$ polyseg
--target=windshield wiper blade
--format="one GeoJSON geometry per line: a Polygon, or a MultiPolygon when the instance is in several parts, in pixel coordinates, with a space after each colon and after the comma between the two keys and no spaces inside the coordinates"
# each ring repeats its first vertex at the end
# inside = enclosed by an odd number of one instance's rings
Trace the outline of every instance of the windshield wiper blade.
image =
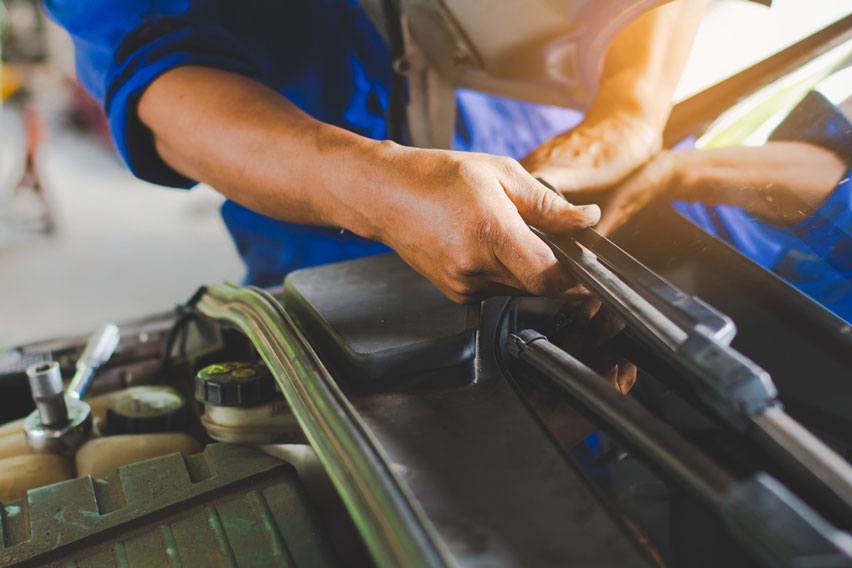
{"type": "Polygon", "coordinates": [[[788,415],[778,399],[777,391],[768,373],[729,345],[737,330],[730,318],[698,299],[685,294],[646,267],[607,238],[588,228],[573,236],[552,236],[533,229],[553,250],[558,259],[569,268],[575,277],[627,323],[631,334],[662,357],[676,369],[684,387],[693,393],[730,429],[746,435],[781,461],[790,473],[815,491],[824,503],[852,523],[852,465],[788,415]]]}

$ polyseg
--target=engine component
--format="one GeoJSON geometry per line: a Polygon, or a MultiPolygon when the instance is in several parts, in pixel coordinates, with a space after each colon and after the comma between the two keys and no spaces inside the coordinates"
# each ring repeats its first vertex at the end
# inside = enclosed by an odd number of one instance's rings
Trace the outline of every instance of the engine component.
{"type": "Polygon", "coordinates": [[[98,481],[86,476],[28,492],[25,502],[4,502],[0,559],[0,566],[24,563],[34,566],[60,566],[77,565],[145,567],[154,565],[213,566],[305,566],[321,568],[334,565],[329,544],[315,518],[295,469],[289,464],[243,446],[216,444],[208,446],[203,453],[186,456],[173,454],[123,467],[98,481]]]}
{"type": "Polygon", "coordinates": [[[67,391],[68,396],[80,400],[87,391],[98,368],[112,357],[120,338],[119,328],[114,323],[107,323],[92,334],[76,363],[76,372],[69,383],[67,391]]]}
{"type": "MultiPolygon", "coordinates": [[[[0,498],[4,503],[10,500],[22,498],[28,490],[70,479],[74,476],[70,461],[67,457],[59,455],[39,453],[23,454],[0,459],[0,498]]],[[[8,508],[5,514],[9,515],[8,508]]]]}
{"type": "Polygon", "coordinates": [[[174,387],[147,385],[129,388],[110,398],[106,412],[106,429],[109,434],[135,434],[179,431],[185,429],[188,421],[188,412],[186,401],[174,387]]]}
{"type": "Polygon", "coordinates": [[[317,350],[334,372],[336,380],[370,389],[385,386],[404,388],[402,380],[433,385],[437,382],[463,384],[470,381],[475,357],[475,338],[479,315],[479,304],[461,305],[451,302],[425,278],[412,270],[396,255],[387,254],[326,266],[323,271],[298,270],[288,275],[283,292],[284,306],[299,322],[317,350]]]}
{"type": "Polygon", "coordinates": [[[573,237],[548,236],[534,229],[578,280],[599,296],[605,304],[621,316],[640,340],[666,358],[669,364],[681,371],[684,386],[692,391],[732,430],[746,433],[762,446],[788,464],[800,479],[820,492],[823,500],[849,519],[852,511],[852,466],[832,449],[786,413],[777,398],[777,392],[769,374],[729,345],[735,334],[735,328],[729,319],[701,301],[687,296],[663,280],[613,243],[589,228],[573,237]]]}
{"type": "Polygon", "coordinates": [[[831,565],[846,566],[852,558],[852,549],[847,535],[831,526],[817,513],[771,476],[761,472],[745,480],[737,480],[694,448],[675,430],[656,418],[633,399],[623,398],[592,370],[548,341],[546,337],[532,330],[524,330],[511,336],[510,353],[519,360],[529,364],[542,375],[577,399],[632,445],[639,448],[672,477],[691,489],[711,506],[719,508],[726,523],[735,528],[732,532],[748,546],[752,546],[755,553],[767,566],[793,566],[819,558],[831,565]],[[783,511],[784,522],[774,522],[773,517],[783,511]]]}
{"type": "Polygon", "coordinates": [[[432,525],[406,491],[366,425],[335,383],[333,378],[293,320],[268,293],[258,289],[223,284],[206,288],[196,299],[195,308],[209,318],[233,324],[247,335],[267,364],[311,444],[354,518],[358,518],[358,528],[377,564],[384,566],[450,566],[446,548],[432,525]]]}
{"type": "Polygon", "coordinates": [[[140,461],[173,453],[192,454],[202,451],[202,446],[194,437],[182,432],[171,432],[167,433],[132,434],[109,436],[90,440],[77,451],[75,459],[78,476],[90,475],[94,477],[103,477],[119,467],[140,461]]]}
{"type": "Polygon", "coordinates": [[[267,368],[260,364],[244,362],[227,362],[210,365],[202,369],[196,376],[195,395],[198,401],[206,404],[218,406],[250,406],[266,402],[275,395],[274,382],[267,368]]]}
{"type": "Polygon", "coordinates": [[[291,443],[302,443],[306,441],[301,429],[288,404],[283,400],[276,400],[268,403],[249,407],[227,407],[206,405],[201,421],[208,434],[214,439],[221,442],[252,444],[291,443]]]}
{"type": "Polygon", "coordinates": [[[55,362],[37,363],[26,370],[37,409],[24,420],[24,429],[28,443],[32,449],[38,452],[63,453],[72,451],[81,445],[88,437],[91,430],[91,411],[89,405],[77,399],[65,395],[59,365],[55,362]]]}
{"type": "Polygon", "coordinates": [[[273,379],[267,368],[260,363],[236,362],[225,362],[204,367],[196,376],[195,395],[197,400],[205,404],[205,412],[201,419],[202,424],[211,437],[220,442],[261,444],[295,442],[304,440],[301,430],[286,401],[275,391],[273,379]]]}
{"type": "Polygon", "coordinates": [[[0,435],[0,459],[13,456],[29,454],[33,451],[29,445],[26,437],[23,431],[17,431],[4,435],[0,435]]]}
{"type": "Polygon", "coordinates": [[[68,418],[68,410],[65,402],[63,381],[58,363],[54,362],[33,365],[26,370],[34,403],[42,424],[49,427],[64,425],[68,418]]]}

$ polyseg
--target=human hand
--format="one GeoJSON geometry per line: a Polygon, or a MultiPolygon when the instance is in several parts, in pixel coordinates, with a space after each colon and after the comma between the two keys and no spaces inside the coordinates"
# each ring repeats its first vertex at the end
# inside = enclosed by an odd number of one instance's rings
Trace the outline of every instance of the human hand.
{"type": "Polygon", "coordinates": [[[611,234],[632,217],[653,201],[672,196],[677,185],[678,162],[682,159],[683,154],[665,151],[658,154],[613,190],[603,210],[601,220],[596,227],[596,231],[605,236],[611,234]]]}
{"type": "Polygon", "coordinates": [[[589,117],[574,129],[551,139],[539,146],[520,162],[531,174],[548,182],[565,196],[571,198],[573,194],[600,191],[611,187],[642,165],[661,149],[662,135],[659,127],[639,113],[624,110],[610,113],[600,118],[589,117]]]}
{"type": "Polygon", "coordinates": [[[585,119],[578,127],[543,144],[521,162],[529,171],[548,182],[569,198],[579,192],[604,190],[613,186],[643,164],[661,149],[662,133],[672,107],[673,95],[687,60],[691,44],[707,4],[706,0],[684,0],[656,8],[641,16],[621,30],[610,42],[600,76],[597,91],[585,119]]]}
{"type": "Polygon", "coordinates": [[[597,205],[574,206],[540,184],[515,160],[483,154],[407,148],[390,143],[382,143],[383,162],[392,174],[388,184],[373,189],[367,206],[363,206],[360,234],[387,243],[412,267],[425,276],[454,302],[465,303],[491,295],[524,294],[559,296],[572,284],[569,274],[558,262],[550,248],[529,229],[529,224],[549,233],[560,234],[595,225],[601,213],[597,205]]]}

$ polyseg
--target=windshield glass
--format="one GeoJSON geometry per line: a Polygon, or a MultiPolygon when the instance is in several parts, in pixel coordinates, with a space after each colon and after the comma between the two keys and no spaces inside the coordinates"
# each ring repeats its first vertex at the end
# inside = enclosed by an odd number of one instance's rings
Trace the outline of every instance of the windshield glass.
{"type": "Polygon", "coordinates": [[[849,178],[852,147],[852,44],[848,41],[730,108],[699,139],[684,142],[669,158],[677,177],[676,210],[708,233],[721,240],[846,321],[852,324],[852,185],[849,178]]]}

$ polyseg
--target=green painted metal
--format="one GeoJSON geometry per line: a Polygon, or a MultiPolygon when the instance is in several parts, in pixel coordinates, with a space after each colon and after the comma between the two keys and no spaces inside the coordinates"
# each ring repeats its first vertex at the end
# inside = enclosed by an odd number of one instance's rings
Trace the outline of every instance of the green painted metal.
{"type": "Polygon", "coordinates": [[[0,566],[85,566],[94,568],[172,566],[220,566],[261,567],[272,566],[322,568],[343,565],[332,557],[330,544],[319,527],[294,467],[249,447],[226,444],[212,444],[202,453],[184,457],[177,453],[124,466],[103,480],[86,476],[30,490],[25,501],[5,504],[0,511],[0,566]]]}

